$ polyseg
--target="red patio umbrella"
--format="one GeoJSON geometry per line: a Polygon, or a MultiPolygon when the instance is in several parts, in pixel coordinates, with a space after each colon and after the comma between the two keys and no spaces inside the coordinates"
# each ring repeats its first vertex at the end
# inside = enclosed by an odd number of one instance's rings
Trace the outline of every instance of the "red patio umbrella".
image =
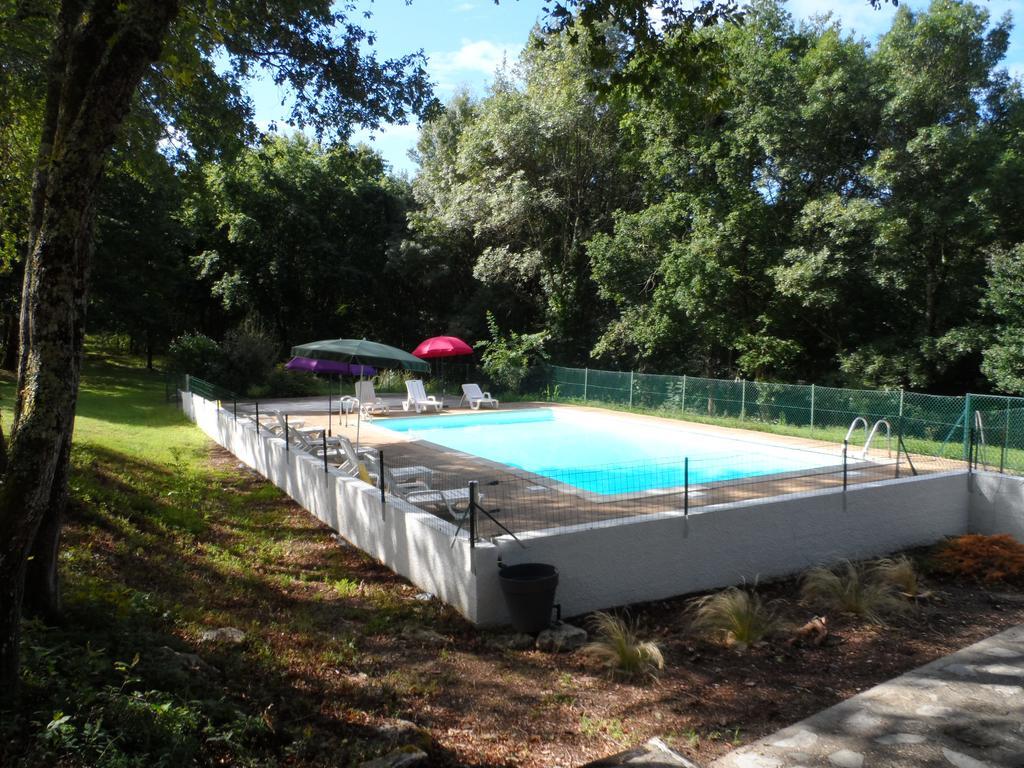
{"type": "Polygon", "coordinates": [[[470,355],[474,351],[467,343],[456,337],[450,336],[438,336],[427,339],[420,343],[412,353],[416,357],[423,359],[428,359],[470,355]]]}
{"type": "MultiPolygon", "coordinates": [[[[462,340],[453,336],[438,336],[429,338],[420,343],[412,353],[413,356],[423,359],[431,359],[470,355],[474,352],[471,346],[462,340]]],[[[446,383],[442,366],[441,376],[442,380],[442,397],[445,395],[446,383]]]]}

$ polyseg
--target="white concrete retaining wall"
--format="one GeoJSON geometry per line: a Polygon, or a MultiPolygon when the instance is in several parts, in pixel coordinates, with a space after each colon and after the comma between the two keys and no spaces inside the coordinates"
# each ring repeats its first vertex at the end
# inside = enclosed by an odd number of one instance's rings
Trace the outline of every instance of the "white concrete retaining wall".
{"type": "Polygon", "coordinates": [[[454,527],[399,499],[389,498],[387,505],[382,505],[378,489],[333,468],[325,473],[322,461],[294,449],[286,451],[284,440],[263,430],[257,435],[253,422],[247,419],[235,420],[230,412],[218,408],[217,403],[186,392],[181,392],[182,406],[186,414],[215,441],[283,490],[303,507],[351,542],[415,584],[453,606],[471,621],[478,621],[476,580],[472,572],[473,560],[468,540],[460,539],[451,545],[454,527]]]}
{"type": "Polygon", "coordinates": [[[972,533],[991,534],[1008,533],[1024,544],[1024,478],[985,472],[972,475],[972,492],[970,497],[969,520],[969,528],[972,533]]]}
{"type": "Polygon", "coordinates": [[[746,501],[700,509],[685,522],[682,513],[667,513],[623,521],[621,525],[585,530],[539,533],[525,538],[526,550],[504,536],[495,547],[477,548],[478,616],[481,623],[501,622],[504,612],[497,575],[497,558],[508,564],[537,561],[558,566],[560,581],[556,598],[566,616],[619,605],[665,598],[685,593],[798,572],[808,566],[848,558],[876,556],[912,546],[930,544],[946,536],[965,533],[968,525],[968,486],[966,473],[958,472],[853,486],[847,491],[845,509],[842,490],[827,490],[805,495],[746,501]]]}
{"type": "MultiPolygon", "coordinates": [[[[880,555],[967,532],[972,519],[991,526],[1022,525],[1019,513],[1024,484],[1014,485],[1017,502],[969,501],[969,480],[963,471],[851,486],[845,495],[838,489],[700,508],[685,521],[681,512],[661,513],[592,529],[580,528],[521,535],[526,550],[506,536],[472,549],[464,538],[450,547],[455,528],[399,500],[390,500],[382,512],[379,490],[333,469],[325,475],[322,461],[285,447],[284,441],[265,432],[258,436],[249,420],[234,421],[230,413],[199,397],[182,392],[184,410],[208,435],[277,485],[341,535],[423,589],[436,595],[474,622],[485,625],[506,623],[508,617],[498,578],[498,563],[542,562],[557,565],[561,576],[556,598],[566,616],[764,578],[793,574],[813,564],[880,555]]],[[[982,493],[999,479],[984,479],[982,493]]],[[[1000,490],[992,485],[993,499],[1000,490]]]]}

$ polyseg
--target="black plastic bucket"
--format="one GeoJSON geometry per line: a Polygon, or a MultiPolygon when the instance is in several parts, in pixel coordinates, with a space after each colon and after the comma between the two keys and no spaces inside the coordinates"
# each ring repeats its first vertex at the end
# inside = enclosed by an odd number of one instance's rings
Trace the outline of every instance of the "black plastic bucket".
{"type": "Polygon", "coordinates": [[[554,565],[538,563],[524,563],[502,567],[498,573],[501,586],[509,611],[512,625],[517,631],[532,634],[537,633],[549,627],[551,623],[555,594],[558,582],[558,570],[554,565]]]}

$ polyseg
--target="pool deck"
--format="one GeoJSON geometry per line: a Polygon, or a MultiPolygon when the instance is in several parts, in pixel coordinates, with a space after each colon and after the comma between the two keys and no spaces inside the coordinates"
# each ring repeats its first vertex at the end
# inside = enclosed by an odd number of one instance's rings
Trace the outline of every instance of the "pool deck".
{"type": "MultiPolygon", "coordinates": [[[[389,418],[418,417],[401,409],[402,396],[380,395],[391,408],[391,413],[358,423],[360,445],[381,449],[388,467],[424,466],[432,470],[431,486],[435,488],[465,487],[472,479],[479,482],[485,508],[499,510],[494,516],[515,533],[576,526],[608,525],[636,516],[682,511],[687,501],[689,512],[699,513],[712,505],[791,494],[805,493],[843,486],[842,444],[791,436],[590,407],[540,402],[511,403],[500,406],[503,411],[536,408],[569,409],[576,413],[589,411],[620,422],[625,430],[632,424],[652,424],[696,433],[826,453],[834,457],[834,463],[824,468],[691,485],[686,500],[682,488],[637,492],[604,497],[563,485],[555,480],[430,443],[408,439],[405,434],[379,426],[389,418]]],[[[883,437],[864,462],[851,447],[846,481],[850,485],[896,478],[896,459],[888,457],[883,437]]],[[[304,421],[306,427],[328,425],[327,402],[323,397],[260,402],[261,414],[277,410],[304,421]]],[[[966,468],[966,463],[917,455],[910,456],[918,475],[966,468]]],[[[331,432],[357,440],[357,421],[354,415],[331,414],[331,432]]],[[[458,397],[447,397],[442,417],[468,414],[471,409],[458,406],[458,397]]],[[[502,533],[495,523],[482,518],[478,530],[483,538],[502,533]]],[[[900,464],[901,478],[911,474],[905,455],[900,464]]],[[[239,414],[253,411],[250,404],[239,403],[239,414]]]]}

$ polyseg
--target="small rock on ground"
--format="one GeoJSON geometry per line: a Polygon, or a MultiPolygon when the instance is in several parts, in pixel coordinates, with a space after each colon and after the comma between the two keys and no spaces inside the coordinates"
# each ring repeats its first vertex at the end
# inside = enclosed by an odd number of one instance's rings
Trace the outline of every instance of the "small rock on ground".
{"type": "Polygon", "coordinates": [[[626,766],[642,765],[648,768],[700,768],[700,766],[672,750],[663,741],[654,737],[642,746],[624,752],[586,764],[581,768],[622,768],[626,766]]]}
{"type": "Polygon", "coordinates": [[[423,763],[427,758],[427,754],[421,750],[416,748],[400,748],[394,750],[383,756],[360,764],[359,768],[405,768],[423,763]]]}
{"type": "Polygon", "coordinates": [[[566,652],[578,649],[586,643],[588,636],[586,630],[564,622],[559,622],[544,630],[538,635],[536,643],[537,648],[543,651],[554,652],[566,652]]]}
{"type": "Polygon", "coordinates": [[[391,746],[397,746],[401,745],[406,747],[413,746],[424,749],[430,746],[432,740],[429,732],[411,721],[402,719],[395,719],[377,728],[377,733],[391,746]]]}
{"type": "Polygon", "coordinates": [[[222,627],[216,629],[203,631],[200,637],[200,641],[204,643],[214,643],[221,642],[231,644],[240,644],[246,641],[246,633],[239,629],[232,627],[222,627]]]}

